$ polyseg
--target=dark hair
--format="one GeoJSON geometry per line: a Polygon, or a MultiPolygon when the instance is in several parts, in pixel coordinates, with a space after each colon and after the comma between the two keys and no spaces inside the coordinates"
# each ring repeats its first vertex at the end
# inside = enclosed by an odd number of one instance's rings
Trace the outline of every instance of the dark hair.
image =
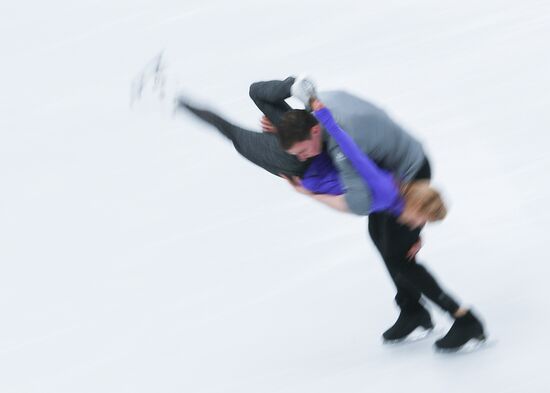
{"type": "Polygon", "coordinates": [[[285,113],[282,117],[279,125],[278,126],[278,133],[279,141],[283,149],[286,150],[290,149],[295,143],[310,139],[311,135],[310,131],[312,127],[318,124],[317,119],[309,112],[305,110],[298,110],[294,109],[285,113]]]}

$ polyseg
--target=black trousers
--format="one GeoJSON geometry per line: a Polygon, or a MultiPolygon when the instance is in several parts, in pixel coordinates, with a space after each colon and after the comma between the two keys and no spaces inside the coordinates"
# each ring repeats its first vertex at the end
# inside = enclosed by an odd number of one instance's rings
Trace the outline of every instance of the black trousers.
{"type": "Polygon", "coordinates": [[[178,107],[187,110],[203,121],[217,128],[219,132],[232,142],[236,150],[244,157],[253,163],[276,175],[283,174],[290,176],[303,176],[309,163],[299,161],[296,157],[287,153],[281,148],[276,135],[271,133],[265,133],[248,130],[233,124],[217,114],[209,110],[198,108],[191,104],[180,98],[178,102],[178,107]]]}
{"type": "MultiPolygon", "coordinates": [[[[371,238],[382,257],[389,273],[397,289],[395,300],[402,309],[412,309],[420,307],[419,298],[423,295],[438,305],[444,310],[452,314],[459,308],[457,302],[443,290],[429,271],[415,260],[416,258],[408,259],[407,254],[410,249],[420,238],[420,233],[422,228],[412,229],[398,222],[396,217],[388,213],[381,212],[379,213],[370,213],[368,221],[368,229],[371,238]]],[[[430,179],[431,173],[429,162],[426,158],[424,164],[415,177],[415,180],[430,179]]]]}

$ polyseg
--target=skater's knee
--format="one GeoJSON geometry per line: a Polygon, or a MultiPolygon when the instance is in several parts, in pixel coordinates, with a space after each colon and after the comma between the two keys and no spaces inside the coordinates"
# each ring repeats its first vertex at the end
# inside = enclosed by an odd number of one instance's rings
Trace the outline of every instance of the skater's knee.
{"type": "Polygon", "coordinates": [[[401,258],[393,258],[387,255],[383,258],[387,268],[390,272],[401,273],[405,267],[405,263],[403,259],[401,258]]]}
{"type": "Polygon", "coordinates": [[[249,97],[255,102],[257,101],[258,97],[258,91],[259,83],[257,82],[255,82],[251,84],[249,88],[249,97]]]}
{"type": "Polygon", "coordinates": [[[388,270],[393,271],[397,276],[401,276],[406,277],[411,275],[415,271],[419,269],[419,267],[422,269],[421,265],[417,264],[415,259],[409,259],[401,255],[400,257],[386,258],[385,260],[388,270]]]}
{"type": "Polygon", "coordinates": [[[247,158],[246,152],[244,151],[243,150],[241,143],[237,140],[236,139],[232,139],[232,142],[235,149],[238,153],[246,158],[247,158]]]}

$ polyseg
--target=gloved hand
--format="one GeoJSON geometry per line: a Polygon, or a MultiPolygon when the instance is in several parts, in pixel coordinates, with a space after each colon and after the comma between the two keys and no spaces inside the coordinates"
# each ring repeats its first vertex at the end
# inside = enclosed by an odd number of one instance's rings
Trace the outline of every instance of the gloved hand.
{"type": "Polygon", "coordinates": [[[291,87],[291,95],[299,100],[309,109],[311,101],[316,98],[317,94],[315,85],[313,81],[305,75],[301,75],[296,78],[294,83],[291,87]]]}

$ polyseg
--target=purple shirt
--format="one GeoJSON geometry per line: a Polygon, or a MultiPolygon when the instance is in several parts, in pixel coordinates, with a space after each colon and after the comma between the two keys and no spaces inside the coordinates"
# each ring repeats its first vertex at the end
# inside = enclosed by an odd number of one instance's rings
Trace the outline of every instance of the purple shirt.
{"type": "Polygon", "coordinates": [[[322,153],[314,158],[306,171],[302,180],[302,185],[309,190],[317,194],[322,194],[341,195],[345,193],[340,180],[338,172],[333,163],[331,158],[327,152],[323,151],[322,153]]]}
{"type": "MultiPolygon", "coordinates": [[[[401,214],[404,208],[404,204],[392,174],[380,168],[362,151],[348,134],[338,126],[327,107],[314,112],[316,117],[339,146],[342,152],[348,159],[354,168],[364,180],[371,193],[371,201],[370,212],[374,212],[386,210],[397,216],[401,214]]],[[[313,192],[319,194],[341,195],[345,193],[337,171],[329,155],[324,151],[315,158],[307,169],[302,181],[303,186],[313,192]]]]}

